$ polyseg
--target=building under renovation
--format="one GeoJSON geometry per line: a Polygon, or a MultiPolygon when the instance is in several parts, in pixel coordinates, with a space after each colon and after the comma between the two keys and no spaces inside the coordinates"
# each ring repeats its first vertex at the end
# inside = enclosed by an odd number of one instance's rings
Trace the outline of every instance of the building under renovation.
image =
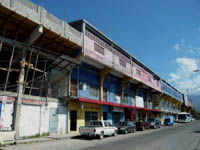
{"type": "MultiPolygon", "coordinates": [[[[78,132],[79,126],[87,125],[90,120],[100,119],[109,120],[113,125],[122,120],[141,121],[153,116],[161,117],[161,121],[165,115],[175,115],[181,111],[181,107],[184,102],[184,95],[179,91],[168,83],[130,54],[85,20],[80,20],[69,23],[69,24],[48,13],[46,9],[36,5],[28,0],[0,0],[0,118],[4,128],[8,130],[15,130],[18,137],[32,136],[37,134],[56,133],[63,134],[73,132],[78,132]]],[[[191,110],[191,106],[187,110],[191,110]]]]}
{"type": "Polygon", "coordinates": [[[79,52],[82,47],[82,34],[68,24],[49,13],[43,8],[34,4],[27,0],[0,0],[0,101],[1,99],[0,105],[1,119],[5,129],[16,130],[19,136],[27,136],[52,132],[66,133],[67,125],[67,104],[65,99],[70,95],[70,74],[73,69],[79,67],[80,63],[78,56],[79,52]]]}

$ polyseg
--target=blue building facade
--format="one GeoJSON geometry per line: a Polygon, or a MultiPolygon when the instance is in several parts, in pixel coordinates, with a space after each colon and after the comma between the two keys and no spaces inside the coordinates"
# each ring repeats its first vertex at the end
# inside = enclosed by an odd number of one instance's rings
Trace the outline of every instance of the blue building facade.
{"type": "MultiPolygon", "coordinates": [[[[71,23],[71,25],[82,32],[84,37],[83,48],[77,57],[83,62],[78,68],[73,70],[71,74],[71,83],[73,84],[71,90],[76,90],[74,97],[74,100],[81,109],[84,109],[87,103],[98,105],[102,108],[100,110],[90,109],[91,112],[85,113],[85,120],[95,118],[92,116],[86,116],[89,114],[101,113],[101,119],[110,121],[111,124],[116,124],[120,121],[130,120],[134,122],[137,121],[145,120],[149,117],[156,116],[161,118],[169,113],[174,114],[179,112],[179,108],[183,102],[182,95],[179,91],[172,87],[167,82],[163,80],[131,55],[124,50],[98,30],[87,22],[83,20],[79,20],[71,23]]],[[[91,108],[96,107],[91,104],[91,108]]]]}

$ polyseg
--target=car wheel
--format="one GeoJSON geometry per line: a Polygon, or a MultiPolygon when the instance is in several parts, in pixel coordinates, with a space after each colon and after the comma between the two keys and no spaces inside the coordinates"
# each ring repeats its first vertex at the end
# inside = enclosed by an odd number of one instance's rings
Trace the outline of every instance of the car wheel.
{"type": "Polygon", "coordinates": [[[128,132],[129,131],[125,130],[124,133],[127,134],[128,132]]]}
{"type": "Polygon", "coordinates": [[[117,135],[117,131],[114,131],[113,136],[116,136],[117,135]]]}
{"type": "Polygon", "coordinates": [[[104,132],[101,131],[99,137],[99,139],[103,139],[104,137],[104,132]]]}

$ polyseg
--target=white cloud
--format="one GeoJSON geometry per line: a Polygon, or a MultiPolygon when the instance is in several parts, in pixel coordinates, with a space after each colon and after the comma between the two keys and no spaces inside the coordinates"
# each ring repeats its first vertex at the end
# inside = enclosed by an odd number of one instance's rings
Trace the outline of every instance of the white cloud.
{"type": "Polygon", "coordinates": [[[180,44],[175,44],[174,47],[175,50],[178,51],[180,50],[179,45],[180,44]]]}
{"type": "Polygon", "coordinates": [[[178,64],[179,68],[177,69],[177,73],[182,76],[188,77],[194,72],[192,71],[198,69],[198,60],[194,58],[191,58],[183,57],[181,58],[177,58],[176,61],[178,64]]]}
{"type": "Polygon", "coordinates": [[[172,73],[171,72],[169,76],[172,78],[168,80],[171,82],[175,82],[179,80],[180,78],[180,76],[176,74],[172,73]]]}
{"type": "Polygon", "coordinates": [[[181,41],[181,46],[184,46],[185,44],[185,40],[183,38],[181,41]]]}
{"type": "Polygon", "coordinates": [[[189,53],[194,54],[195,52],[194,51],[195,49],[191,46],[193,45],[189,45],[188,48],[189,53]]]}
{"type": "Polygon", "coordinates": [[[198,65],[199,61],[197,59],[193,58],[181,57],[183,58],[177,58],[176,61],[177,65],[178,63],[178,67],[175,72],[176,73],[170,73],[169,75],[170,77],[169,82],[170,82],[176,85],[177,88],[181,90],[185,93],[186,91],[186,89],[188,89],[190,90],[190,94],[194,94],[200,91],[200,72],[194,73],[193,70],[195,70],[199,68],[198,65]]]}

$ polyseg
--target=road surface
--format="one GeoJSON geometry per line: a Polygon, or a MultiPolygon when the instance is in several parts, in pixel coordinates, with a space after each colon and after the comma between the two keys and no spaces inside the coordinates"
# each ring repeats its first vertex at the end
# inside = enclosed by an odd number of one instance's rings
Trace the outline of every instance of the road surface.
{"type": "Polygon", "coordinates": [[[119,135],[116,137],[107,137],[102,140],[95,139],[93,140],[84,139],[78,138],[55,141],[44,143],[39,143],[23,145],[11,146],[0,148],[4,150],[200,150],[200,121],[195,121],[188,124],[179,124],[175,126],[171,127],[163,127],[160,129],[152,129],[144,132],[140,131],[138,132],[125,135],[119,135]]]}

